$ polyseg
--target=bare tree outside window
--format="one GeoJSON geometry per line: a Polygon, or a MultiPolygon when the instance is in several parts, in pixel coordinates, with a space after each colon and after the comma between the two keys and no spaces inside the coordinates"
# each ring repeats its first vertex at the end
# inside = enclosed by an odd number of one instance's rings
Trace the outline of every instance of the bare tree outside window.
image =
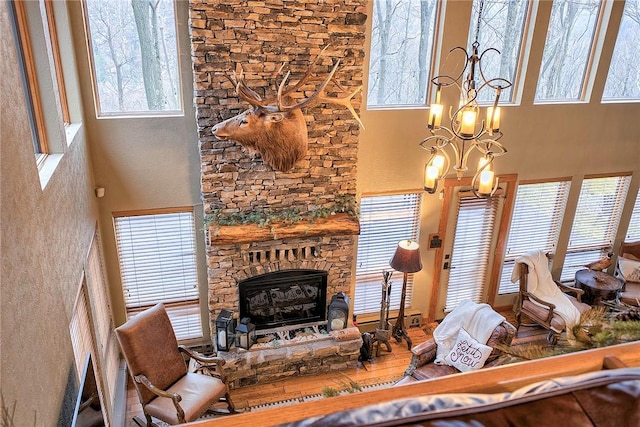
{"type": "Polygon", "coordinates": [[[554,0],[550,20],[535,98],[536,102],[555,101],[577,101],[581,99],[590,56],[593,50],[596,27],[601,8],[601,1],[595,0],[554,0]]]}
{"type": "Polygon", "coordinates": [[[640,48],[638,42],[640,39],[640,0],[627,0],[625,6],[604,90],[603,99],[608,101],[623,100],[636,100],[640,99],[640,48]]]}
{"type": "MultiPolygon", "coordinates": [[[[490,48],[495,49],[487,52],[482,59],[482,72],[486,79],[503,78],[512,82],[516,82],[516,72],[519,66],[520,52],[522,48],[524,33],[524,25],[527,17],[528,1],[524,0],[484,0],[478,37],[480,52],[490,48]]],[[[475,32],[479,13],[480,0],[474,0],[469,34],[468,48],[469,52],[472,44],[475,40],[475,32]]],[[[478,100],[480,104],[493,102],[494,92],[485,90],[478,93],[478,100]]],[[[506,102],[513,101],[512,86],[501,93],[501,101],[506,102]]]]}
{"type": "Polygon", "coordinates": [[[99,114],[106,115],[119,115],[123,113],[142,113],[154,111],[181,111],[176,32],[174,2],[170,0],[85,0],[87,18],[92,57],[93,74],[99,114]]]}
{"type": "Polygon", "coordinates": [[[426,105],[426,97],[433,47],[436,9],[439,3],[435,0],[374,0],[367,103],[369,107],[426,105]]]}

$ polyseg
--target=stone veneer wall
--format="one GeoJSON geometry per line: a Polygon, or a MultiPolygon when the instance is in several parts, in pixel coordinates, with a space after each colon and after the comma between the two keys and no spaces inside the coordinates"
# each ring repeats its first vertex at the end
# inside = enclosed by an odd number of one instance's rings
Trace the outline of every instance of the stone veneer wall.
{"type": "MultiPolygon", "coordinates": [[[[229,212],[287,208],[293,206],[311,209],[332,205],[337,195],[355,195],[357,150],[359,127],[346,108],[324,104],[303,111],[308,124],[309,146],[307,156],[290,171],[284,173],[275,171],[233,141],[219,141],[210,133],[213,125],[250,107],[238,99],[232,86],[223,74],[235,69],[236,62],[243,65],[247,85],[264,97],[275,96],[276,91],[271,77],[284,61],[292,74],[290,80],[294,84],[325,46],[330,45],[314,69],[317,80],[303,87],[304,92],[291,95],[296,100],[310,95],[339,58],[341,64],[334,78],[347,93],[362,85],[366,13],[366,0],[317,0],[287,1],[265,0],[190,0],[190,20],[195,99],[201,157],[201,184],[205,214],[217,209],[229,212]]],[[[238,302],[237,280],[263,272],[280,269],[325,266],[329,272],[329,296],[338,291],[349,293],[352,277],[351,271],[355,249],[353,236],[301,238],[220,246],[211,245],[207,238],[210,316],[212,323],[222,308],[237,310],[238,302]],[[298,250],[304,247],[313,247],[313,251],[298,250]]],[[[335,97],[340,92],[335,85],[329,87],[328,94],[335,97]]],[[[352,102],[358,111],[361,95],[357,95],[352,102]]]]}

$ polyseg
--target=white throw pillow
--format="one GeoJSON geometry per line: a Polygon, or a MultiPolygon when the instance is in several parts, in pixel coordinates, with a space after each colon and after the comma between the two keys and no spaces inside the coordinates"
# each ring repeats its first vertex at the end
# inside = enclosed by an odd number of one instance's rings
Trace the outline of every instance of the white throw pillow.
{"type": "Polygon", "coordinates": [[[618,268],[616,273],[620,272],[620,274],[615,276],[619,276],[627,282],[640,282],[640,261],[628,259],[623,257],[618,257],[618,268]]]}
{"type": "Polygon", "coordinates": [[[444,359],[447,364],[454,367],[463,372],[475,370],[482,368],[492,351],[492,348],[479,342],[473,338],[461,327],[456,341],[450,352],[446,355],[444,359]]]}

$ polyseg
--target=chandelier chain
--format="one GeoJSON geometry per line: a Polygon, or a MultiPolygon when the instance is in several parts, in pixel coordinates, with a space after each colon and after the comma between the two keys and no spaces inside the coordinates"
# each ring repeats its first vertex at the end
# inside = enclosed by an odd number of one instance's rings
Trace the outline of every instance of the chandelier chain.
{"type": "Polygon", "coordinates": [[[478,15],[476,26],[475,37],[475,43],[478,43],[481,21],[481,17],[483,9],[484,1],[485,0],[480,0],[478,15]]]}

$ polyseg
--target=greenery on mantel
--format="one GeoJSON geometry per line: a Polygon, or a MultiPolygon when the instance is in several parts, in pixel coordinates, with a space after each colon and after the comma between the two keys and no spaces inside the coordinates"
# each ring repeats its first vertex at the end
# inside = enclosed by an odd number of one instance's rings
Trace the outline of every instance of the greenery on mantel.
{"type": "Polygon", "coordinates": [[[303,221],[312,223],[318,219],[327,218],[333,214],[342,213],[346,213],[351,216],[357,218],[359,217],[359,210],[354,196],[348,195],[337,196],[335,203],[327,207],[316,206],[311,209],[296,207],[290,207],[277,210],[272,209],[256,210],[245,212],[226,212],[222,209],[215,210],[204,217],[204,221],[206,228],[212,225],[221,226],[226,226],[254,224],[260,227],[266,227],[276,223],[280,223],[290,225],[303,221]]]}

